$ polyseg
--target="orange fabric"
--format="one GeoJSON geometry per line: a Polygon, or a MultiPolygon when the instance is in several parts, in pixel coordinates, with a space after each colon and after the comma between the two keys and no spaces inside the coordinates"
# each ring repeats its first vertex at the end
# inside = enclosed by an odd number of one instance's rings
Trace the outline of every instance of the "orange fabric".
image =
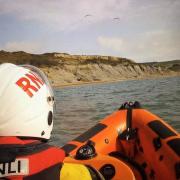
{"type": "Polygon", "coordinates": [[[11,136],[13,137],[6,137],[2,136],[4,137],[0,136],[0,145],[3,144],[7,144],[11,145],[12,144],[20,144],[21,145],[30,143],[39,142],[36,140],[22,140],[16,137],[11,136]]]}
{"type": "Polygon", "coordinates": [[[63,150],[53,147],[50,148],[42,152],[38,153],[37,154],[28,156],[30,166],[30,170],[29,174],[31,175],[43,170],[44,169],[54,165],[58,163],[63,161],[65,156],[65,154],[63,150]]]}
{"type": "MultiPolygon", "coordinates": [[[[144,168],[148,178],[150,174],[154,175],[156,180],[167,179],[176,179],[175,164],[179,162],[179,157],[167,143],[168,141],[173,139],[180,138],[180,135],[169,125],[157,116],[146,110],[142,109],[133,109],[132,114],[132,128],[137,130],[137,137],[131,141],[132,140],[123,140],[119,139],[119,135],[126,129],[127,110],[120,110],[115,112],[109,116],[99,122],[107,126],[107,127],[97,133],[85,142],[71,141],[67,144],[76,145],[77,147],[70,152],[70,156],[65,158],[65,162],[74,162],[78,163],[89,164],[95,167],[99,170],[100,166],[102,167],[105,161],[112,164],[119,169],[120,172],[125,173],[125,170],[121,171],[122,167],[121,165],[121,160],[117,160],[119,164],[116,161],[108,156],[109,153],[115,151],[120,153],[136,162],[138,165],[146,164],[146,168],[144,168]],[[159,135],[150,128],[147,124],[155,120],[158,120],[165,126],[171,130],[175,135],[165,138],[160,138],[161,142],[161,146],[157,151],[155,148],[153,142],[156,137],[157,139],[159,135]],[[90,140],[94,142],[97,155],[98,156],[89,160],[76,160],[70,157],[73,157],[75,157],[77,149],[88,142],[87,141],[90,140]],[[98,162],[97,159],[101,159],[98,162]]],[[[137,180],[141,179],[140,173],[129,163],[125,162],[126,165],[130,167],[133,171],[137,180]]]]}
{"type": "MultiPolygon", "coordinates": [[[[33,155],[33,152],[29,155],[15,157],[18,158],[24,158],[29,159],[29,175],[32,175],[37,173],[41,171],[59,163],[62,163],[65,157],[65,153],[62,149],[51,146],[44,150],[42,150],[38,153],[34,153],[33,155]]],[[[34,140],[20,140],[19,138],[13,137],[0,137],[0,145],[6,144],[7,145],[12,145],[16,144],[19,145],[27,145],[30,143],[37,143],[40,141],[34,140]]],[[[22,179],[23,176],[12,176],[8,178],[15,180],[22,179]]]]}

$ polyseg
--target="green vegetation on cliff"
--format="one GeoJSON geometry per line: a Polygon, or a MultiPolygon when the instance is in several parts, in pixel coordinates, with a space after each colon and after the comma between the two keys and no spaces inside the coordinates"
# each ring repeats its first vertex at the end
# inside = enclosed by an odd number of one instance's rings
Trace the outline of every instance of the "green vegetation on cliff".
{"type": "Polygon", "coordinates": [[[121,64],[125,66],[127,66],[131,64],[145,65],[164,68],[173,70],[178,71],[180,68],[179,69],[180,64],[180,60],[167,61],[163,62],[157,62],[141,63],[137,63],[131,60],[124,58],[108,56],[99,56],[93,55],[89,56],[83,55],[70,55],[66,53],[55,53],[35,54],[30,54],[23,51],[13,52],[7,52],[2,50],[1,52],[0,50],[0,63],[4,63],[7,62],[17,64],[29,64],[34,65],[40,67],[48,67],[61,65],[66,64],[72,64],[76,65],[80,64],[84,65],[91,64],[100,64],[100,63],[104,64],[108,64],[114,66],[121,64]]]}
{"type": "Polygon", "coordinates": [[[52,57],[47,55],[49,54],[45,54],[39,55],[31,54],[21,51],[16,52],[12,52],[0,51],[0,63],[4,63],[6,62],[16,64],[29,64],[34,65],[39,67],[44,66],[54,66],[58,65],[58,60],[57,62],[55,58],[50,58],[52,57]]]}
{"type": "Polygon", "coordinates": [[[109,64],[115,66],[118,64],[122,64],[126,65],[128,64],[135,63],[134,61],[124,58],[115,57],[107,56],[94,56],[96,55],[90,56],[71,55],[64,53],[55,53],[35,54],[31,54],[21,51],[16,52],[12,52],[0,51],[0,63],[9,62],[9,63],[20,64],[29,64],[34,65],[39,67],[43,67],[45,66],[49,67],[54,66],[65,64],[85,64],[83,65],[90,64],[99,64],[97,63],[109,64]]]}

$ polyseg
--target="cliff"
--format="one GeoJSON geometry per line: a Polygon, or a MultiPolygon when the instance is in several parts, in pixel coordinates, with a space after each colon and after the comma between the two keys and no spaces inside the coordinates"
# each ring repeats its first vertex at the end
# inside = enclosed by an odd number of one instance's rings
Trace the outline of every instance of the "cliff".
{"type": "Polygon", "coordinates": [[[165,62],[138,63],[131,60],[125,58],[106,56],[99,56],[91,55],[93,56],[79,55],[70,55],[66,53],[52,53],[38,54],[40,55],[26,53],[22,51],[18,52],[12,52],[0,51],[0,63],[8,62],[18,64],[29,64],[34,65],[40,67],[44,71],[51,81],[54,86],[58,86],[65,85],[86,83],[95,82],[101,82],[122,80],[129,79],[135,79],[156,77],[165,76],[171,76],[180,75],[180,60],[169,61],[165,62]]]}

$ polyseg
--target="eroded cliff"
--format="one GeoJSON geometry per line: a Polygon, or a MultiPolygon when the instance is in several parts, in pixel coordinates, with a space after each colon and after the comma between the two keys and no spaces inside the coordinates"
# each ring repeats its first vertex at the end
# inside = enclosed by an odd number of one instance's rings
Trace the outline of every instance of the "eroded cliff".
{"type": "Polygon", "coordinates": [[[155,77],[180,75],[180,60],[157,63],[158,62],[148,63],[137,63],[131,60],[125,58],[106,56],[89,56],[71,55],[63,53],[49,53],[38,55],[25,53],[25,52],[11,52],[0,51],[0,63],[9,62],[17,64],[31,64],[40,67],[44,71],[51,81],[54,86],[68,85],[73,84],[78,84],[92,82],[104,82],[121,80],[130,79],[135,79],[155,77]]]}

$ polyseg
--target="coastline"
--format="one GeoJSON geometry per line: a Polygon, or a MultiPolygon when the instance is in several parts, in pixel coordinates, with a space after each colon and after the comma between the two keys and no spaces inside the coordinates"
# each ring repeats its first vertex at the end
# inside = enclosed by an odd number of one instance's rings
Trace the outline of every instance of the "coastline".
{"type": "Polygon", "coordinates": [[[72,55],[64,53],[55,53],[33,54],[27,53],[22,51],[16,52],[12,52],[0,51],[0,64],[8,62],[16,64],[28,64],[33,65],[39,68],[43,71],[50,81],[53,87],[61,88],[65,87],[78,86],[92,84],[97,84],[117,82],[125,81],[130,80],[135,80],[150,79],[167,77],[176,76],[180,76],[180,60],[175,60],[158,62],[138,63],[132,60],[126,58],[109,56],[93,55],[72,55]]]}
{"type": "Polygon", "coordinates": [[[86,82],[85,82],[69,83],[56,85],[52,85],[54,89],[55,88],[63,88],[74,87],[79,86],[92,85],[105,84],[112,83],[121,82],[135,80],[145,80],[158,79],[172,77],[180,77],[180,73],[175,73],[177,74],[173,74],[159,75],[156,74],[156,75],[147,76],[135,78],[134,77],[130,78],[124,78],[113,80],[96,81],[86,82]]]}

